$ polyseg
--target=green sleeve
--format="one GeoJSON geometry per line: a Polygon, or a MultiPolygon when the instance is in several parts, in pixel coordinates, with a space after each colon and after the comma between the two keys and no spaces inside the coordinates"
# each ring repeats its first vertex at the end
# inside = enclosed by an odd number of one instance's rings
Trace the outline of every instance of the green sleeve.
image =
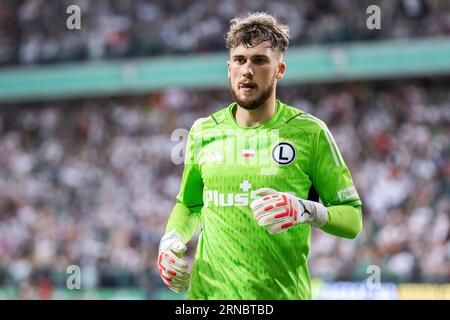
{"type": "Polygon", "coordinates": [[[177,233],[180,237],[184,244],[185,243],[189,242],[194,236],[199,226],[200,222],[200,218],[198,213],[192,211],[185,205],[181,203],[177,203],[174,207],[170,215],[166,228],[166,233],[175,228],[177,233]]]}
{"type": "Polygon", "coordinates": [[[166,233],[175,228],[177,233],[185,244],[192,239],[198,229],[200,222],[200,213],[203,206],[203,181],[201,175],[200,169],[196,160],[195,135],[195,123],[189,133],[189,134],[186,146],[186,150],[183,174],[181,180],[180,190],[176,198],[176,203],[171,213],[166,226],[166,233]]]}
{"type": "Polygon", "coordinates": [[[316,140],[314,159],[312,166],[312,179],[314,188],[315,188],[328,212],[329,218],[327,223],[320,229],[330,234],[341,237],[354,239],[362,229],[362,203],[355,187],[349,170],[345,163],[339,150],[330,132],[324,123],[320,121],[321,129],[316,140]]]}
{"type": "Polygon", "coordinates": [[[362,210],[361,206],[355,207],[348,205],[337,205],[333,206],[327,207],[329,218],[327,222],[321,229],[323,231],[336,236],[345,238],[354,239],[358,235],[362,228],[362,210]]]}

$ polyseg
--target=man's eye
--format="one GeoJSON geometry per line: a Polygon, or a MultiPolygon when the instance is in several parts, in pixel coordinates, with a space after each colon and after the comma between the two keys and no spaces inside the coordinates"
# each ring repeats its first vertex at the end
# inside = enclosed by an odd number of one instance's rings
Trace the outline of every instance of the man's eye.
{"type": "Polygon", "coordinates": [[[242,58],[239,58],[235,60],[240,64],[246,63],[244,62],[246,61],[242,58]]]}
{"type": "Polygon", "coordinates": [[[264,61],[264,59],[260,58],[258,58],[253,61],[257,64],[262,64],[264,61]]]}

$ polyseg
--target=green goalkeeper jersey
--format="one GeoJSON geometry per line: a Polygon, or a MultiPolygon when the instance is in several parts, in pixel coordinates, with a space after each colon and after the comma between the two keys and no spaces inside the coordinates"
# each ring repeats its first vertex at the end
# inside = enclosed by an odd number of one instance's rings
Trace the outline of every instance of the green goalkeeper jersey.
{"type": "Polygon", "coordinates": [[[311,299],[310,276],[307,263],[309,253],[311,225],[298,225],[284,232],[272,235],[257,224],[249,205],[255,197],[255,191],[260,188],[269,187],[281,192],[289,192],[300,198],[308,199],[315,193],[327,209],[329,216],[327,224],[320,229],[335,235],[353,239],[361,229],[361,202],[352,181],[350,173],[326,125],[317,118],[296,108],[287,105],[277,100],[275,114],[264,124],[254,127],[241,127],[235,120],[233,113],[236,107],[235,103],[207,117],[197,120],[190,130],[187,142],[184,169],[179,193],[176,199],[176,204],[168,221],[166,232],[175,228],[185,244],[193,237],[200,222],[201,231],[194,261],[188,294],[189,299],[311,299]]]}

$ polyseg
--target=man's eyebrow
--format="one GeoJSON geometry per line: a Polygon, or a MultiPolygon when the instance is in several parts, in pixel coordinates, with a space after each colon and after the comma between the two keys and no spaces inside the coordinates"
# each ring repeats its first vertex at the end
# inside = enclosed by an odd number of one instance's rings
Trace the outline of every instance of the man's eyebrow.
{"type": "Polygon", "coordinates": [[[260,54],[251,56],[253,58],[270,58],[266,55],[262,54],[260,54]]]}
{"type": "MultiPolygon", "coordinates": [[[[253,55],[248,58],[263,58],[267,59],[270,58],[266,55],[262,54],[256,54],[258,55],[253,55]]],[[[241,54],[236,54],[238,55],[234,55],[231,57],[235,59],[238,58],[247,58],[246,56],[241,54]]]]}

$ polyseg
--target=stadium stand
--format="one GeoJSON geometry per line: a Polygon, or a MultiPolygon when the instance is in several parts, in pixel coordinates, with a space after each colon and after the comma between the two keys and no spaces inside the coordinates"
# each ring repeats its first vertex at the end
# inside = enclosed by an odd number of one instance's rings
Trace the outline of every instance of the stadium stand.
{"type": "MultiPolygon", "coordinates": [[[[160,298],[159,293],[167,291],[155,267],[158,244],[179,187],[182,166],[170,161],[174,147],[179,141],[171,141],[172,132],[178,128],[189,129],[195,119],[220,109],[232,101],[227,89],[169,89],[123,96],[51,99],[22,102],[0,102],[0,297],[49,299],[55,290],[66,286],[67,265],[79,265],[83,271],[83,289],[90,290],[105,288],[141,288],[145,298],[160,298]]],[[[383,283],[450,283],[450,78],[445,75],[409,79],[372,80],[280,86],[278,93],[281,100],[319,117],[327,123],[351,171],[364,205],[364,229],[355,241],[331,237],[317,230],[313,232],[309,264],[312,277],[331,282],[358,282],[367,279],[368,265],[381,267],[383,283]]],[[[49,6],[42,0],[5,0],[0,2],[0,70],[59,63],[161,56],[171,54],[198,54],[224,50],[224,33],[231,17],[249,10],[266,10],[274,13],[291,26],[292,47],[390,39],[417,39],[450,35],[450,2],[445,0],[352,1],[348,0],[292,1],[241,0],[223,1],[61,0],[49,6]],[[78,34],[54,26],[65,26],[65,8],[74,2],[82,8],[83,28],[78,34]],[[366,6],[378,3],[382,8],[383,29],[369,31],[366,27],[366,6]]],[[[187,261],[192,262],[196,240],[188,245],[187,261]]]]}
{"type": "Polygon", "coordinates": [[[0,3],[0,65],[23,65],[133,57],[188,53],[202,53],[214,51],[222,51],[224,47],[224,36],[231,18],[237,15],[256,10],[273,12],[291,27],[291,46],[369,40],[430,37],[450,34],[450,3],[445,0],[399,0],[395,1],[365,0],[356,2],[347,0],[294,1],[286,0],[279,1],[259,0],[206,1],[196,0],[181,1],[107,0],[90,1],[84,0],[58,0],[49,5],[42,0],[5,0],[0,3]],[[66,7],[76,3],[82,11],[82,29],[78,32],[68,33],[66,27],[66,7]],[[382,11],[382,28],[378,30],[370,30],[366,27],[367,7],[374,4],[379,5],[382,11]]]}

